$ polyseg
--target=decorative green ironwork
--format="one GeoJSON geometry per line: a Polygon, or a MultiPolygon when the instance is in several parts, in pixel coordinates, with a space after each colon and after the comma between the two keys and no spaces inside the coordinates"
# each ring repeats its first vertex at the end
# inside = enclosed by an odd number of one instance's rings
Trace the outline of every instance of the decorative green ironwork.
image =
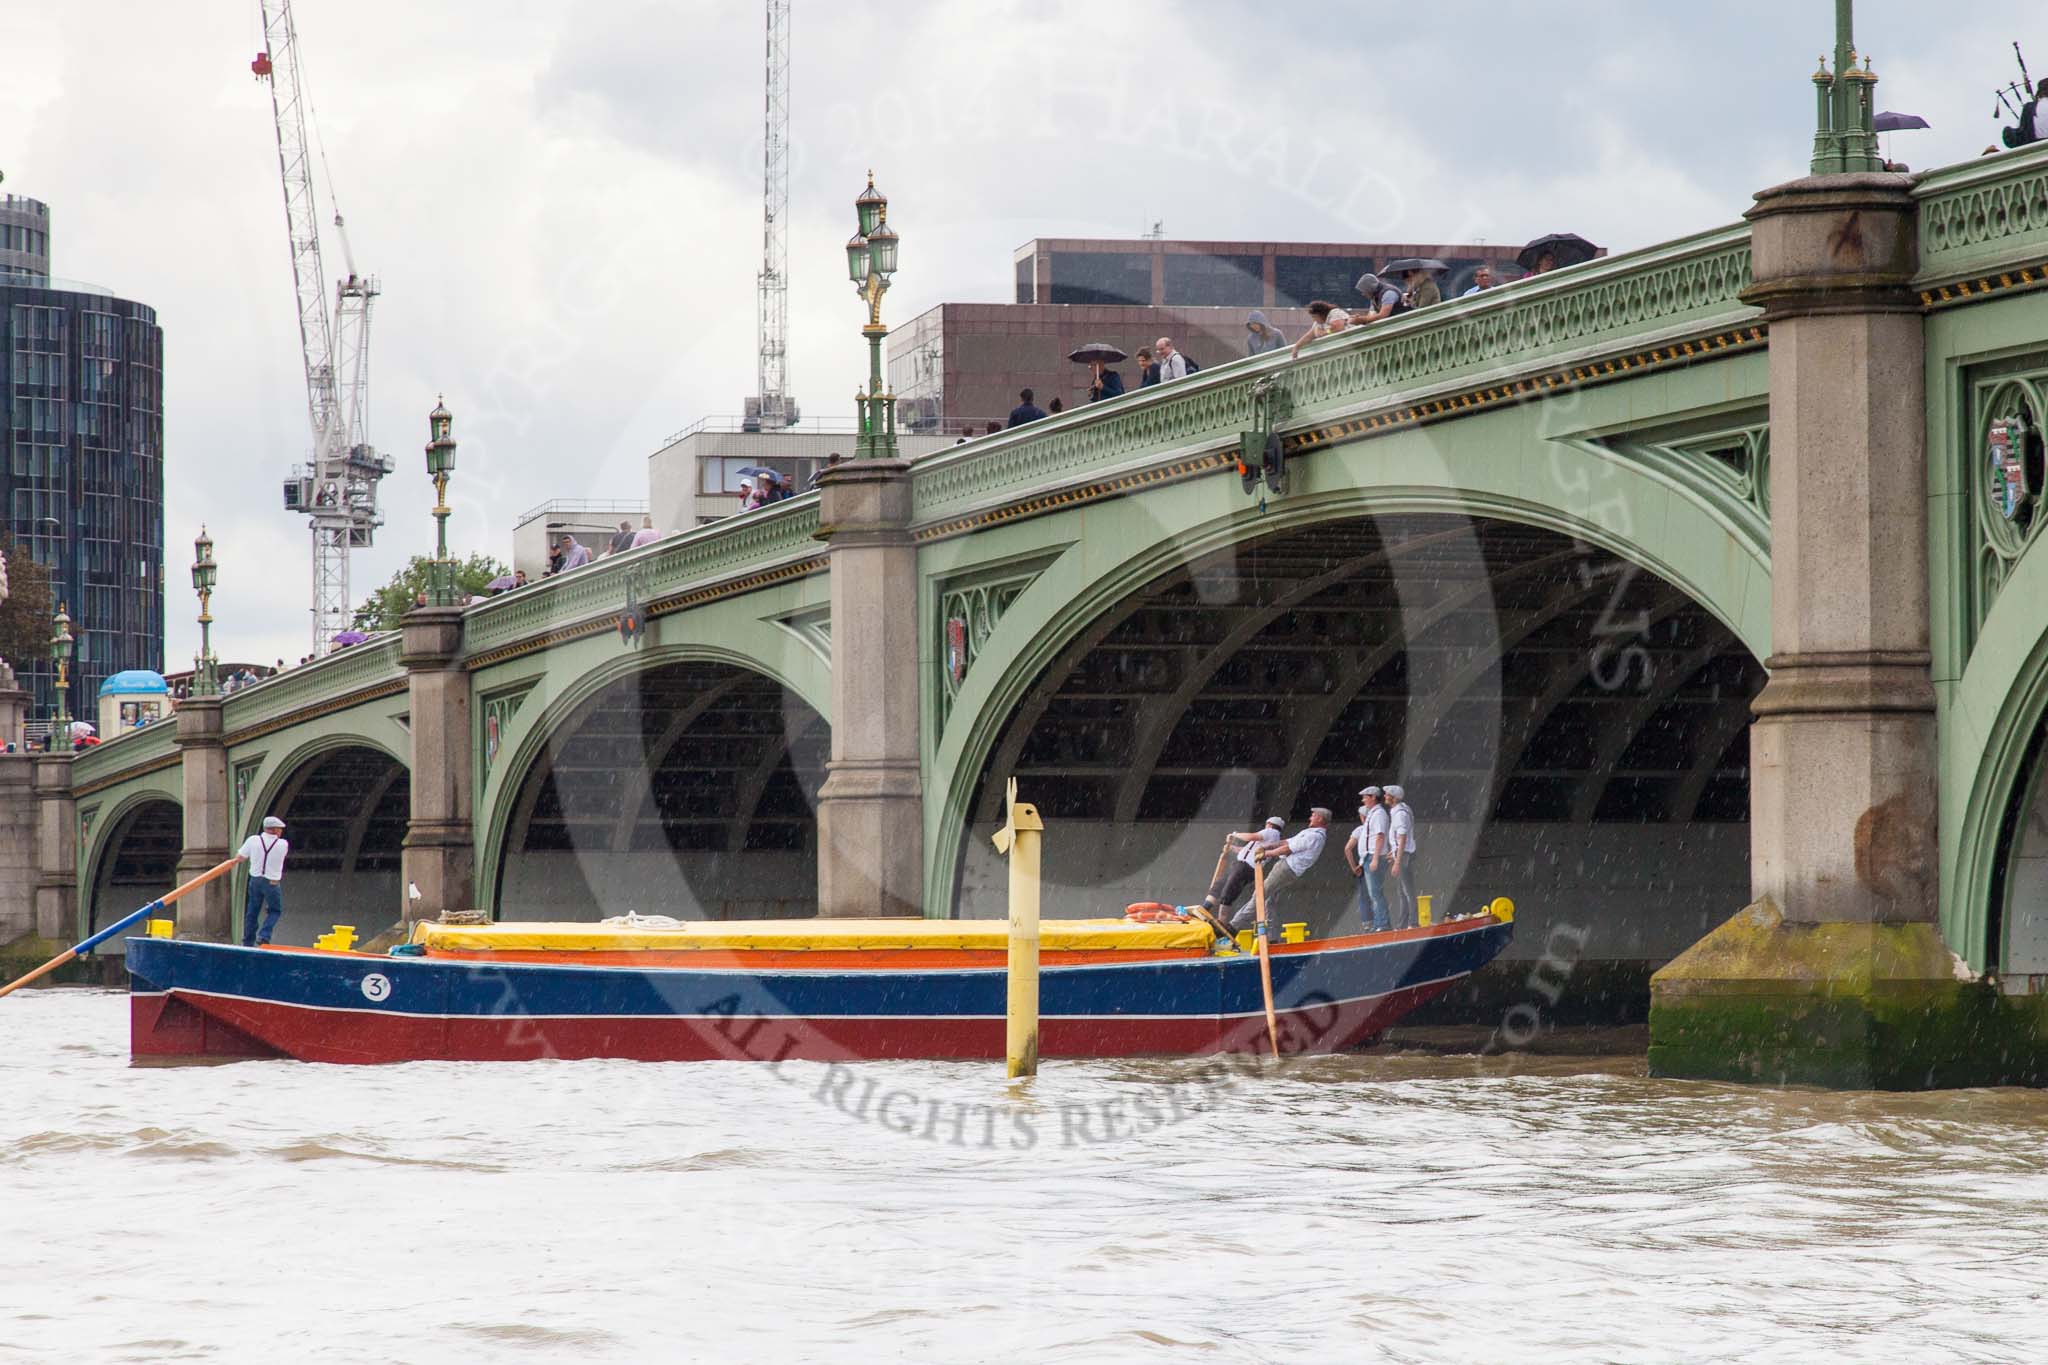
{"type": "Polygon", "coordinates": [[[1931,173],[1917,184],[1920,273],[1916,280],[1922,287],[2017,266],[2034,266],[2024,283],[2037,283],[2043,275],[2038,265],[2048,254],[2048,145],[2024,152],[1984,159],[1950,170],[1931,173]]]}
{"type": "Polygon", "coordinates": [[[1197,450],[1234,446],[1253,419],[1252,387],[1267,373],[1284,374],[1296,425],[1410,401],[1438,391],[1514,381],[1653,345],[1678,353],[1693,339],[1754,321],[1760,313],[1739,299],[1751,281],[1748,227],[1738,225],[1411,313],[1395,321],[1339,334],[1291,364],[1285,352],[1219,365],[1185,381],[1154,387],[920,459],[913,470],[914,519],[920,524],[942,521],[990,504],[1197,450]]]}
{"type": "Polygon", "coordinates": [[[504,735],[509,729],[512,720],[536,684],[528,682],[483,698],[480,710],[478,749],[481,776],[487,777],[501,749],[504,735]]]}
{"type": "Polygon", "coordinates": [[[982,570],[947,582],[941,587],[939,619],[939,705],[941,725],[950,712],[952,703],[975,661],[1010,605],[1033,583],[1057,554],[1053,553],[993,570],[982,570]]]}
{"type": "Polygon", "coordinates": [[[1816,175],[1883,171],[1885,164],[1879,152],[1874,126],[1874,92],[1877,81],[1867,56],[1859,70],[1853,38],[1853,0],[1836,0],[1836,43],[1832,73],[1824,57],[1812,79],[1817,93],[1817,123],[1810,170],[1816,175]]]}
{"type": "Polygon", "coordinates": [[[2001,367],[2003,372],[1978,378],[1970,387],[1969,442],[1963,453],[1967,468],[1964,482],[1970,506],[1965,658],[1995,600],[2048,521],[2042,512],[2042,437],[2048,413],[2048,366],[2037,356],[2032,367],[2015,372],[2011,366],[2001,367]]]}
{"type": "Polygon", "coordinates": [[[263,765],[265,755],[259,754],[254,757],[236,762],[232,771],[232,787],[233,797],[231,827],[241,828],[249,792],[263,765]]]}

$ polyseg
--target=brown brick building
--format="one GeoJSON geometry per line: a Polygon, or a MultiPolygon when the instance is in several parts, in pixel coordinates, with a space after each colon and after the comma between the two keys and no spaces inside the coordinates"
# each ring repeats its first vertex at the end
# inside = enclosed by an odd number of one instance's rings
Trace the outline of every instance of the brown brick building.
{"type": "MultiPolygon", "coordinates": [[[[1308,324],[1303,306],[1318,297],[1348,308],[1360,302],[1353,285],[1359,274],[1405,256],[1435,257],[1453,267],[1443,286],[1447,298],[1462,292],[1483,260],[1514,273],[1515,246],[1222,242],[1110,239],[1033,239],[1014,252],[1014,303],[941,303],[896,329],[889,340],[888,382],[903,401],[903,420],[914,428],[932,422],[1000,423],[1017,403],[1020,389],[1032,387],[1041,407],[1057,396],[1069,407],[1087,400],[1088,370],[1064,357],[1083,343],[1102,340],[1131,352],[1165,334],[1205,368],[1245,354],[1245,317],[1256,307],[1292,341],[1308,324]]],[[[1138,383],[1134,362],[1119,367],[1130,388],[1138,383]]]]}

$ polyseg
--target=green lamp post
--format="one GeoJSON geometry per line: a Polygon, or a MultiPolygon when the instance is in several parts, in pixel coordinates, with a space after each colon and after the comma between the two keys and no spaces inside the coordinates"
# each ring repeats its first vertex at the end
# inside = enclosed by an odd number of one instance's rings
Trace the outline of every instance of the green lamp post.
{"type": "Polygon", "coordinates": [[[1866,54],[1859,70],[1853,36],[1853,0],[1836,0],[1837,38],[1832,72],[1824,56],[1812,78],[1817,96],[1817,123],[1811,166],[1814,175],[1881,172],[1885,165],[1874,128],[1874,90],[1877,80],[1866,54]]]}
{"type": "Polygon", "coordinates": [[[53,633],[50,640],[51,656],[56,666],[55,693],[55,713],[48,743],[50,752],[68,752],[73,749],[70,714],[68,707],[69,671],[74,642],[70,629],[72,623],[65,604],[60,602],[53,619],[53,633]]]}
{"type": "Polygon", "coordinates": [[[195,697],[209,697],[219,695],[217,666],[210,642],[210,629],[213,619],[210,613],[210,598],[217,580],[217,564],[213,557],[214,543],[204,526],[194,542],[195,557],[191,567],[191,580],[200,602],[200,613],[197,619],[202,631],[201,651],[196,658],[190,694],[195,697]]]}
{"type": "Polygon", "coordinates": [[[856,447],[856,459],[894,458],[897,453],[894,395],[885,391],[882,370],[882,343],[889,330],[881,322],[880,303],[898,266],[899,237],[886,223],[887,200],[875,187],[871,170],[866,188],[855,202],[858,230],[846,247],[850,280],[868,304],[869,320],[862,330],[870,345],[870,373],[867,391],[855,393],[860,429],[856,447]]]}
{"type": "Polygon", "coordinates": [[[437,395],[437,404],[429,415],[430,440],[425,449],[427,471],[436,489],[436,505],[432,511],[438,525],[436,556],[429,573],[428,598],[429,605],[442,607],[456,605],[458,597],[453,564],[449,558],[446,536],[447,520],[450,514],[446,496],[448,481],[455,467],[457,444],[452,437],[452,416],[445,407],[444,399],[437,395]]]}

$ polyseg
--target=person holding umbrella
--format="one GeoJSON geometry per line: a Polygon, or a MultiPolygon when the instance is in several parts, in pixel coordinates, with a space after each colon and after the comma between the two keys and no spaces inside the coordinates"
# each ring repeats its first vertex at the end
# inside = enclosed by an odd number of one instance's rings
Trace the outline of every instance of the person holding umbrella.
{"type": "Polygon", "coordinates": [[[1444,262],[1431,258],[1406,258],[1391,262],[1382,268],[1382,276],[1397,276],[1403,281],[1404,291],[1403,295],[1404,311],[1427,306],[1441,301],[1441,290],[1436,279],[1437,272],[1447,272],[1449,268],[1444,262]]]}
{"type": "Polygon", "coordinates": [[[1577,234],[1553,233],[1533,239],[1518,253],[1517,262],[1533,276],[1585,263],[1598,255],[1602,249],[1577,234]]]}
{"type": "Polygon", "coordinates": [[[1125,352],[1111,345],[1097,342],[1084,345],[1069,354],[1070,361],[1089,364],[1092,378],[1089,390],[1089,402],[1101,401],[1123,395],[1125,390],[1121,374],[1108,366],[1129,358],[1125,352]]]}

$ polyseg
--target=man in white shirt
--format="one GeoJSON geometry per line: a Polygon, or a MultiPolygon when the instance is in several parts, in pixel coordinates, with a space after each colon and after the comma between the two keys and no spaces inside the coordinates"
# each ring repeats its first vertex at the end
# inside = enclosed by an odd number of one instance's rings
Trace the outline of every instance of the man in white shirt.
{"type": "Polygon", "coordinates": [[[1210,887],[1202,902],[1204,908],[1213,913],[1226,910],[1251,887],[1254,876],[1254,861],[1258,850],[1281,843],[1284,827],[1284,818],[1276,816],[1269,818],[1260,830],[1230,833],[1227,838],[1230,843],[1245,845],[1210,887]]]}
{"type": "MultiPolygon", "coordinates": [[[[1252,851],[1266,864],[1265,887],[1269,907],[1279,889],[1305,876],[1324,851],[1331,814],[1327,808],[1312,808],[1308,826],[1279,843],[1259,846],[1252,851]]],[[[1230,927],[1237,930],[1252,927],[1257,923],[1257,899],[1255,895],[1231,918],[1230,927]]],[[[1269,912],[1268,923],[1274,922],[1269,912]]]]}
{"type": "Polygon", "coordinates": [[[1155,354],[1159,372],[1159,383],[1188,377],[1186,358],[1178,352],[1171,338],[1161,336],[1155,344],[1155,354]]]}
{"type": "Polygon", "coordinates": [[[1384,790],[1383,801],[1388,812],[1389,898],[1393,905],[1396,928],[1418,928],[1419,918],[1414,879],[1416,852],[1415,824],[1412,810],[1405,801],[1405,791],[1400,785],[1389,784],[1384,790]]]}
{"type": "Polygon", "coordinates": [[[1360,790],[1359,825],[1345,846],[1345,855],[1353,875],[1360,879],[1359,910],[1365,932],[1386,932],[1390,926],[1384,887],[1390,814],[1381,801],[1382,788],[1370,785],[1360,790]]]}
{"type": "Polygon", "coordinates": [[[248,890],[244,913],[243,947],[257,947],[269,944],[282,913],[281,877],[289,845],[283,834],[285,824],[278,816],[268,816],[263,820],[261,833],[247,838],[236,855],[249,863],[248,890]]]}

